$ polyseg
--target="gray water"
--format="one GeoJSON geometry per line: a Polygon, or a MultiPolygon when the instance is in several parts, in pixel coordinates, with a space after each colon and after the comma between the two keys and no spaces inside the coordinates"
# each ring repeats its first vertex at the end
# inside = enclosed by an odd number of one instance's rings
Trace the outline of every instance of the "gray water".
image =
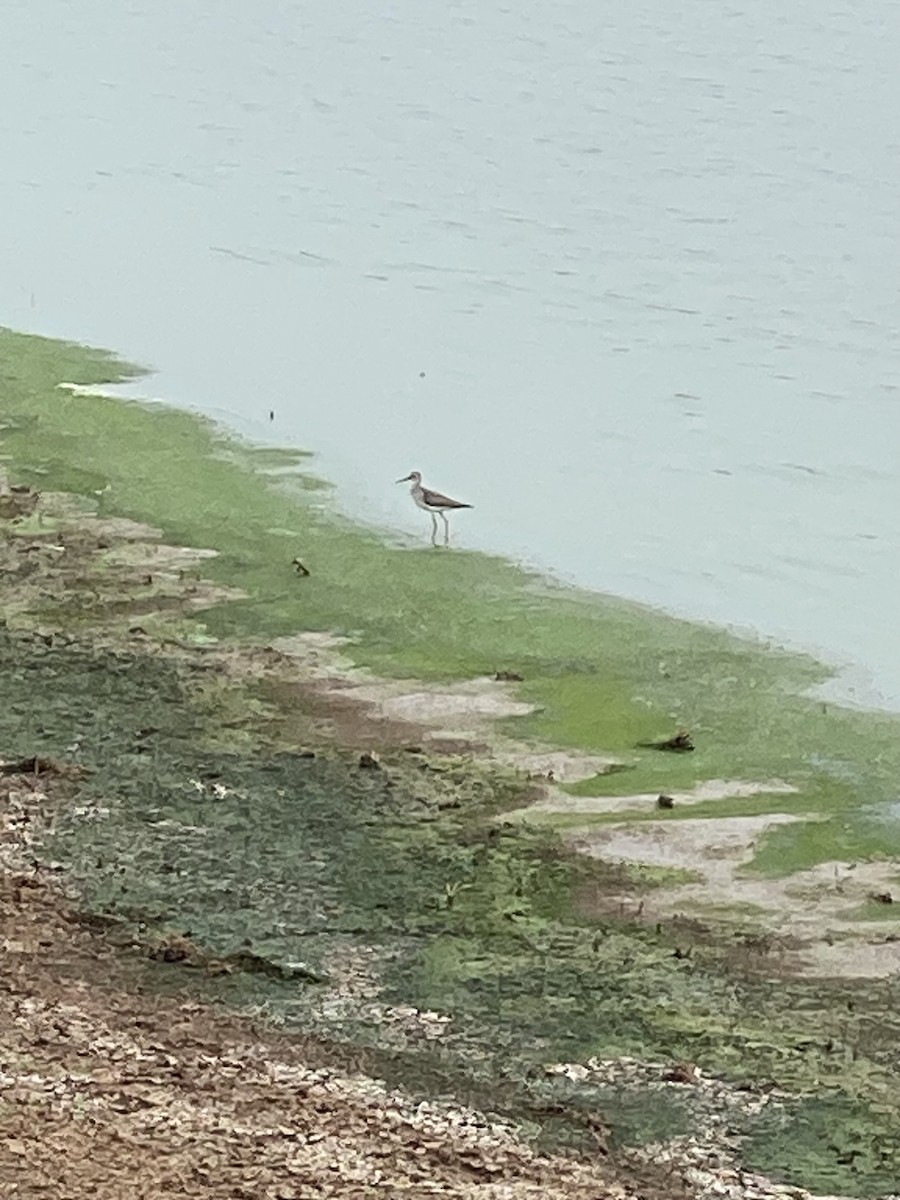
{"type": "Polygon", "coordinates": [[[417,467],[431,484],[477,505],[454,522],[459,544],[514,554],[583,583],[813,649],[846,668],[842,692],[860,702],[900,706],[900,641],[895,631],[900,560],[900,332],[897,206],[900,189],[900,13],[892,1],[783,4],[646,0],[610,7],[587,0],[452,3],[266,0],[184,4],[183,0],[5,0],[0,25],[0,323],[108,346],[158,369],[153,395],[224,416],[242,431],[314,448],[347,510],[427,537],[428,522],[392,480],[417,467]]]}

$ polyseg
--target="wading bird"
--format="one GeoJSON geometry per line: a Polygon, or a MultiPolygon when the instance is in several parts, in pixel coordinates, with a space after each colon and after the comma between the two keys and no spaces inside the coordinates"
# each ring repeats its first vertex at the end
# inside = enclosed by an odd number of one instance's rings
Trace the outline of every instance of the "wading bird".
{"type": "Polygon", "coordinates": [[[399,483],[412,481],[410,493],[416,505],[421,509],[430,513],[432,518],[432,545],[437,546],[437,514],[441,517],[444,524],[444,547],[449,546],[449,525],[445,514],[448,511],[471,508],[471,505],[452,499],[442,494],[423,487],[421,472],[413,471],[407,476],[395,482],[399,483]]]}

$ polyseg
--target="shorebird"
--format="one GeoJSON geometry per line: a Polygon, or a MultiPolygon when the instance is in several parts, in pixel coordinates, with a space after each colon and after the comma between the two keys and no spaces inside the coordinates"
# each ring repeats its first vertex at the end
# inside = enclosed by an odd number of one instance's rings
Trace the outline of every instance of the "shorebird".
{"type": "Polygon", "coordinates": [[[432,515],[432,545],[437,546],[437,514],[441,517],[444,524],[444,546],[449,546],[449,526],[445,513],[452,510],[471,508],[471,505],[452,499],[442,494],[423,487],[421,473],[413,470],[409,475],[396,481],[398,483],[412,481],[410,493],[416,505],[432,515]]]}

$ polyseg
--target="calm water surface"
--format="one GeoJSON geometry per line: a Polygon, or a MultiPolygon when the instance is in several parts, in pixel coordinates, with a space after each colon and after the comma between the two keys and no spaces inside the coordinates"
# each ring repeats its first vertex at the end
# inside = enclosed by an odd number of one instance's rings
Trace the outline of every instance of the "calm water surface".
{"type": "Polygon", "coordinates": [[[269,0],[239,2],[6,0],[0,20],[0,323],[105,345],[159,369],[154,394],[224,416],[241,430],[315,448],[347,509],[426,536],[429,524],[392,480],[412,469],[478,507],[455,522],[460,543],[515,554],[584,583],[819,650],[849,668],[843,684],[857,700],[900,706],[900,638],[895,635],[900,556],[900,325],[897,199],[900,194],[900,11],[890,0],[737,4],[639,0],[610,8],[585,0],[451,3],[269,0]]]}

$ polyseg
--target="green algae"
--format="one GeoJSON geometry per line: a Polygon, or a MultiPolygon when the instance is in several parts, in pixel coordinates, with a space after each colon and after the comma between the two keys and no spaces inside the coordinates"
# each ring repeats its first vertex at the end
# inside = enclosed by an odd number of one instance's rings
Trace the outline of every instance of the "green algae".
{"type": "MultiPolygon", "coordinates": [[[[800,787],[800,798],[771,797],[761,803],[768,807],[816,813],[826,820],[783,827],[768,836],[758,864],[765,870],[786,871],[844,854],[900,853],[900,821],[872,823],[865,808],[895,799],[900,771],[900,720],[820,705],[807,692],[828,677],[827,669],[809,659],[603,596],[561,588],[497,557],[455,551],[450,555],[388,542],[375,532],[340,518],[328,504],[328,489],[307,472],[308,454],[299,450],[247,445],[201,417],[164,407],[59,389],[60,382],[94,386],[134,380],[141,372],[105,352],[0,330],[0,421],[4,450],[18,478],[40,487],[79,490],[97,497],[101,514],[127,516],[160,526],[168,540],[216,548],[220,557],[204,565],[204,575],[247,592],[247,600],[225,602],[202,618],[210,636],[270,637],[305,630],[327,630],[351,638],[354,659],[385,675],[451,681],[513,665],[525,678],[520,695],[538,706],[535,715],[508,723],[513,735],[617,755],[630,764],[628,791],[672,790],[712,778],[782,778],[800,787]],[[670,734],[677,725],[691,727],[698,750],[678,757],[640,748],[639,743],[670,734]],[[301,581],[289,565],[299,553],[312,573],[301,581]]],[[[603,775],[573,788],[580,794],[610,794],[622,781],[603,775]]],[[[719,814],[753,811],[731,800],[714,806],[719,814]]]]}
{"type": "MultiPolygon", "coordinates": [[[[541,1100],[605,1107],[618,1138],[631,1143],[689,1128],[689,1115],[677,1098],[559,1084],[545,1077],[546,1061],[621,1055],[694,1061],[729,1078],[776,1082],[797,1095],[776,1127],[747,1123],[755,1164],[801,1183],[827,1179],[829,1189],[874,1196],[897,1163],[897,997],[888,984],[856,989],[761,978],[778,965],[750,952],[744,934],[587,919],[574,902],[580,888],[613,885],[597,864],[573,862],[561,855],[555,829],[494,824],[497,814],[522,803],[518,780],[468,769],[440,773],[401,761],[369,774],[338,754],[310,760],[265,745],[278,721],[270,694],[140,655],[18,642],[3,635],[1,731],[4,756],[41,752],[80,760],[95,769],[83,792],[89,815],[61,817],[50,852],[67,864],[89,907],[143,939],[188,932],[214,954],[233,954],[245,944],[273,963],[305,963],[328,976],[336,959],[373,954],[379,1003],[433,1008],[453,1016],[445,1038],[392,1045],[380,1017],[356,1000],[328,1019],[316,985],[256,975],[202,981],[211,996],[264,1011],[291,1026],[343,1038],[380,1055],[385,1076],[483,1098],[506,1096],[511,1112],[541,1100]],[[824,1092],[830,1109],[809,1101],[824,1092]]],[[[193,618],[150,617],[188,644],[320,629],[351,636],[354,659],[386,675],[448,680],[513,667],[526,677],[518,692],[539,711],[506,724],[511,735],[619,755],[630,770],[572,787],[585,795],[669,791],[711,778],[785,779],[800,791],[717,801],[628,818],[638,820],[787,811],[818,818],[770,832],[752,867],[775,874],[835,857],[855,859],[898,852],[898,821],[889,819],[900,763],[897,719],[824,707],[804,694],[828,674],[815,662],[614,600],[558,588],[498,558],[393,545],[333,514],[325,485],[306,473],[307,454],[242,444],[201,418],[166,408],[59,390],[58,382],[94,385],[133,379],[137,372],[98,352],[0,331],[0,437],[16,480],[90,494],[101,514],[151,521],[171,540],[220,550],[202,573],[249,595],[193,618]],[[674,756],[640,746],[683,726],[691,727],[697,751],[674,756]],[[313,572],[300,581],[289,566],[297,553],[313,572]]],[[[88,605],[82,592],[67,618],[88,631],[109,605],[88,605]]],[[[17,525],[16,537],[49,528],[37,516],[17,525]]]]}
{"type": "MultiPolygon", "coordinates": [[[[897,1130],[881,1109],[900,1103],[896,1082],[900,1033],[891,985],[872,985],[867,991],[787,980],[772,985],[756,970],[734,970],[748,956],[739,938],[713,938],[699,926],[630,927],[625,921],[585,919],[575,899],[584,886],[622,888],[619,871],[563,855],[552,831],[503,822],[503,813],[521,804],[523,780],[463,765],[435,771],[419,756],[400,756],[380,771],[363,771],[352,758],[333,752],[307,757],[273,745],[270,715],[237,702],[250,691],[188,664],[66,641],[53,643],[0,629],[0,745],[8,758],[40,753],[77,761],[90,771],[70,809],[59,814],[45,853],[64,863],[88,910],[110,922],[127,944],[186,934],[215,956],[251,953],[289,971],[191,979],[212,998],[261,1011],[289,1027],[369,1048],[384,1078],[424,1092],[433,1088],[541,1123],[538,1113],[563,1102],[571,1117],[544,1132],[558,1141],[579,1144],[577,1113],[603,1112],[620,1143],[632,1144],[689,1130],[692,1113],[678,1094],[580,1085],[546,1076],[546,1063],[621,1055],[694,1061],[729,1078],[779,1084],[799,1098],[781,1119],[789,1136],[792,1121],[810,1123],[804,1094],[823,1089],[837,1107],[837,1149],[810,1142],[810,1160],[851,1195],[874,1195],[897,1130]],[[383,1013],[389,1005],[433,1009],[452,1017],[444,1037],[392,1043],[383,1013]],[[340,963],[359,959],[363,984],[375,986],[376,1009],[366,988],[329,1016],[327,997],[340,963]],[[842,1166],[841,1113],[853,1127],[862,1112],[869,1118],[868,1159],[842,1166]],[[243,710],[239,753],[222,730],[243,710]]],[[[766,1158],[764,1136],[757,1136],[753,1160],[797,1182],[806,1182],[807,1159],[766,1158]]],[[[177,969],[159,966],[154,985],[184,986],[177,969]]],[[[739,1130],[755,1138],[758,1126],[748,1118],[739,1130]]]]}
{"type": "Polygon", "coordinates": [[[879,1196],[895,1191],[900,1170],[900,1160],[895,1147],[886,1145],[882,1135],[885,1125],[896,1114],[874,1112],[866,1106],[843,1098],[825,1097],[807,1097],[797,1102],[785,1113],[767,1114],[749,1138],[746,1146],[747,1164],[752,1169],[774,1170],[783,1175],[790,1172],[797,1161],[804,1162],[804,1186],[817,1193],[832,1193],[839,1189],[843,1192],[851,1179],[855,1196],[879,1196]]]}

